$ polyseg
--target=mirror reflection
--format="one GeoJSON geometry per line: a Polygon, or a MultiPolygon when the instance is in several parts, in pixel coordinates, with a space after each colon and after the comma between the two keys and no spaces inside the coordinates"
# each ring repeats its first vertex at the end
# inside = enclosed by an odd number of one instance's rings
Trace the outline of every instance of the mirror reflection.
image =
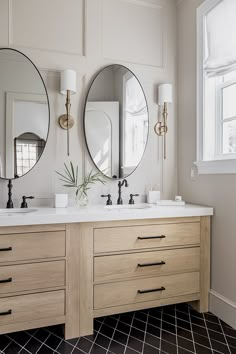
{"type": "Polygon", "coordinates": [[[43,81],[37,69],[31,61],[23,54],[14,49],[0,49],[0,178],[11,179],[18,178],[29,172],[35,165],[42,154],[46,144],[49,126],[49,110],[47,92],[43,81]]]}
{"type": "Polygon", "coordinates": [[[107,177],[117,179],[124,178],[131,174],[138,166],[143,156],[147,144],[149,120],[147,104],[144,92],[137,78],[130,70],[123,66],[119,65],[111,65],[101,70],[94,80],[89,90],[85,106],[84,121],[85,136],[89,153],[94,163],[107,177]]]}

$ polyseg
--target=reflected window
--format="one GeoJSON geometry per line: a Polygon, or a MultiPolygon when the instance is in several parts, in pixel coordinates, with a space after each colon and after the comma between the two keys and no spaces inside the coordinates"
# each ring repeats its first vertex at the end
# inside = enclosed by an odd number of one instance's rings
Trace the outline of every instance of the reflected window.
{"type": "Polygon", "coordinates": [[[123,168],[127,171],[129,168],[133,170],[139,163],[141,159],[145,148],[147,137],[148,128],[147,107],[145,98],[141,87],[135,76],[128,72],[124,77],[124,90],[125,94],[124,101],[124,120],[123,124],[124,146],[123,158],[124,164],[123,168]]]}
{"type": "Polygon", "coordinates": [[[46,142],[42,139],[36,135],[32,133],[25,133],[14,139],[14,143],[15,169],[15,178],[19,177],[25,174],[35,165],[42,153],[44,149],[46,142]]]}

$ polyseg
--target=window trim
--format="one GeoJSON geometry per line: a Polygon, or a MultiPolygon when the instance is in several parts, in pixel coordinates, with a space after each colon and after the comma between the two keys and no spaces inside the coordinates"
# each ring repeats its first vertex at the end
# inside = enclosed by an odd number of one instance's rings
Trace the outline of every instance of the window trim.
{"type": "Polygon", "coordinates": [[[198,174],[228,174],[236,173],[236,154],[228,154],[224,156],[221,155],[215,158],[217,159],[207,161],[203,159],[204,151],[205,150],[204,143],[205,139],[204,138],[205,133],[203,128],[204,120],[205,92],[204,78],[203,61],[205,57],[205,47],[204,49],[205,37],[204,24],[205,16],[210,10],[219,4],[223,0],[206,0],[203,4],[198,7],[197,12],[197,68],[196,72],[197,76],[197,113],[196,134],[196,160],[194,163],[198,170],[198,174]]]}
{"type": "Polygon", "coordinates": [[[216,88],[217,101],[216,120],[216,150],[215,154],[216,158],[223,159],[221,160],[230,159],[236,159],[236,153],[223,153],[223,126],[224,122],[235,121],[236,119],[236,115],[231,117],[225,118],[224,120],[223,113],[223,90],[226,88],[236,84],[236,80],[231,80],[229,81],[225,81],[221,83],[218,84],[216,88]]]}

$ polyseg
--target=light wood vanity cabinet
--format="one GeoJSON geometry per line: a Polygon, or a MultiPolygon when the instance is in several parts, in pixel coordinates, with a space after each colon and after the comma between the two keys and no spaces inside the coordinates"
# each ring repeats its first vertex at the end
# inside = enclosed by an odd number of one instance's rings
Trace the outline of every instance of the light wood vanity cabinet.
{"type": "Polygon", "coordinates": [[[4,333],[66,322],[66,309],[65,305],[66,295],[66,225],[50,225],[19,227],[0,227],[0,333],[4,333]]]}
{"type": "Polygon", "coordinates": [[[80,261],[86,264],[80,279],[81,290],[80,294],[83,305],[80,310],[81,334],[87,334],[92,332],[93,318],[108,315],[181,302],[189,302],[199,311],[203,312],[208,311],[208,299],[210,272],[210,217],[188,217],[182,218],[104,222],[89,224],[82,224],[81,229],[81,235],[83,239],[83,247],[80,257],[80,261]]]}
{"type": "Polygon", "coordinates": [[[83,223],[18,227],[0,227],[0,333],[58,324],[65,324],[65,335],[67,339],[93,333],[93,318],[102,316],[181,302],[190,302],[197,310],[204,312],[208,310],[208,299],[210,272],[210,217],[189,217],[181,218],[83,223]]]}

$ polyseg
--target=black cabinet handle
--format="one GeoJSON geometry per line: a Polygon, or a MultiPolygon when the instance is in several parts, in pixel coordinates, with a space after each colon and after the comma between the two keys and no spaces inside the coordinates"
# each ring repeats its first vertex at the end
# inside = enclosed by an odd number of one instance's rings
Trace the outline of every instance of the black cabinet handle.
{"type": "Polygon", "coordinates": [[[163,287],[155,289],[142,290],[138,290],[138,294],[144,294],[148,293],[157,292],[163,291],[166,289],[163,287]]]}
{"type": "Polygon", "coordinates": [[[153,266],[163,265],[167,264],[163,261],[159,262],[151,263],[138,264],[138,267],[146,267],[153,266]]]}
{"type": "Polygon", "coordinates": [[[7,283],[12,282],[12,278],[10,278],[6,279],[0,280],[0,284],[5,283],[7,283]]]}
{"type": "Polygon", "coordinates": [[[8,247],[4,248],[0,248],[0,252],[8,251],[12,251],[12,247],[8,247]]]}
{"type": "Polygon", "coordinates": [[[159,236],[152,236],[142,237],[138,237],[139,240],[154,239],[163,239],[167,237],[165,235],[161,235],[159,236]]]}
{"type": "Polygon", "coordinates": [[[0,316],[4,316],[12,314],[12,310],[7,310],[9,311],[1,312],[0,311],[0,316]]]}

